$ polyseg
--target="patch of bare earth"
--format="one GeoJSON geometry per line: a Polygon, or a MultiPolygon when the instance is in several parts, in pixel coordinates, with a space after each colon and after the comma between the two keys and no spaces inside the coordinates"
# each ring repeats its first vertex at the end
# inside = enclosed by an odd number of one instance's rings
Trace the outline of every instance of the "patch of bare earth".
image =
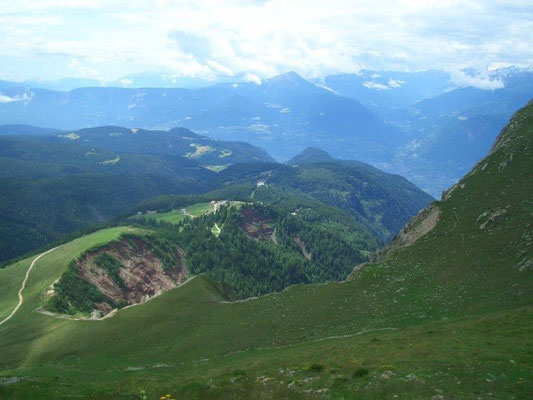
{"type": "Polygon", "coordinates": [[[243,217],[240,227],[247,236],[256,240],[272,240],[276,245],[276,241],[274,229],[269,225],[268,221],[261,213],[254,209],[249,208],[245,208],[240,211],[243,217]]]}
{"type": "Polygon", "coordinates": [[[312,254],[308,251],[305,243],[301,238],[299,235],[296,235],[294,239],[295,241],[299,246],[302,252],[302,253],[307,260],[310,261],[312,260],[312,254]]]}
{"type": "MultiPolygon", "coordinates": [[[[122,240],[88,254],[81,259],[77,261],[80,277],[94,285],[98,290],[116,303],[130,305],[142,303],[153,297],[176,287],[187,279],[187,270],[183,260],[182,254],[178,254],[179,264],[165,269],[160,259],[155,255],[147,244],[140,239],[135,238],[128,241],[122,240]],[[121,262],[120,275],[125,285],[119,285],[106,270],[96,264],[95,259],[105,252],[121,262]]],[[[96,309],[107,315],[114,308],[106,302],[96,304],[96,309]]]]}
{"type": "Polygon", "coordinates": [[[396,248],[408,246],[412,244],[420,238],[430,232],[437,224],[440,217],[440,211],[439,207],[435,205],[432,205],[423,210],[415,217],[410,220],[402,229],[389,245],[375,253],[372,261],[378,261],[383,259],[386,255],[396,248]]]}

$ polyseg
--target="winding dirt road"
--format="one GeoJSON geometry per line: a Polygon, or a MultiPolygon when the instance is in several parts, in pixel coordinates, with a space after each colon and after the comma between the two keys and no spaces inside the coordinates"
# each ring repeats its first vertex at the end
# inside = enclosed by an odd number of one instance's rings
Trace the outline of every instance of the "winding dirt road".
{"type": "Polygon", "coordinates": [[[2,325],[11,319],[16,313],[23,303],[23,299],[22,292],[24,289],[26,285],[29,275],[33,268],[35,264],[40,258],[49,253],[57,249],[60,246],[58,246],[40,254],[33,260],[30,266],[27,271],[21,287],[18,292],[18,294],[19,300],[17,305],[8,317],[7,316],[4,320],[0,321],[0,326],[2,325]]]}

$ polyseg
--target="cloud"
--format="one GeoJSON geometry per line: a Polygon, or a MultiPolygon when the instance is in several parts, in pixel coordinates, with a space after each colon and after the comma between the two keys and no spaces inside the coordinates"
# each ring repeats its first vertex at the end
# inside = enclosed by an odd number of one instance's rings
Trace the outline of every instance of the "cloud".
{"type": "Polygon", "coordinates": [[[363,87],[364,86],[370,89],[381,90],[388,90],[391,88],[387,86],[377,82],[371,81],[367,81],[363,83],[363,87]]]}
{"type": "Polygon", "coordinates": [[[479,75],[475,75],[477,71],[472,71],[468,73],[463,70],[453,70],[449,71],[451,76],[450,81],[454,84],[459,87],[473,87],[486,90],[499,89],[503,88],[505,86],[503,82],[499,79],[490,77],[485,74],[479,75]]]}
{"type": "Polygon", "coordinates": [[[127,87],[132,85],[133,83],[133,79],[123,78],[119,80],[119,82],[122,86],[127,87]]]}
{"type": "Polygon", "coordinates": [[[212,49],[210,40],[204,37],[199,36],[185,32],[181,31],[174,31],[169,33],[169,37],[176,42],[179,47],[183,52],[191,55],[200,60],[205,60],[209,59],[212,53],[212,49]]]}
{"type": "Polygon", "coordinates": [[[398,88],[402,86],[405,82],[406,81],[400,80],[389,79],[388,84],[389,87],[392,88],[398,88]]]}
{"type": "Polygon", "coordinates": [[[515,0],[512,4],[498,0],[399,0],[392,2],[385,0],[333,0],[329,2],[311,2],[303,0],[227,0],[223,2],[216,0],[175,0],[148,2],[137,0],[74,0],[67,2],[56,0],[23,0],[4,4],[0,11],[0,55],[3,71],[16,79],[25,79],[32,70],[43,79],[50,79],[52,75],[74,75],[111,80],[133,73],[151,70],[166,71],[178,77],[196,77],[209,80],[222,76],[242,76],[248,73],[261,79],[291,70],[310,78],[344,72],[357,72],[363,69],[386,70],[461,69],[467,65],[486,70],[488,65],[533,64],[533,48],[530,44],[530,33],[533,29],[533,8],[530,0],[515,0]],[[42,70],[35,70],[35,65],[43,65],[42,70]]]}
{"type": "Polygon", "coordinates": [[[16,95],[11,97],[0,93],[0,103],[4,103],[21,102],[19,101],[27,102],[31,101],[34,97],[34,93],[32,92],[28,92],[30,93],[24,93],[21,95],[16,95]]]}
{"type": "Polygon", "coordinates": [[[100,72],[96,69],[92,68],[81,62],[78,59],[72,58],[69,64],[69,68],[73,71],[75,71],[76,76],[79,77],[91,78],[96,79],[100,77],[100,72]]]}
{"type": "Polygon", "coordinates": [[[254,74],[250,73],[246,73],[244,76],[244,81],[247,82],[251,82],[261,85],[262,81],[260,77],[254,74]]]}

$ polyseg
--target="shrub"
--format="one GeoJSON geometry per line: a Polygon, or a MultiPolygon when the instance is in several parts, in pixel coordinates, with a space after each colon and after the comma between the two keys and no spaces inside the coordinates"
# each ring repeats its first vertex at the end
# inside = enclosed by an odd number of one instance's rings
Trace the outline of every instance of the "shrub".
{"type": "Polygon", "coordinates": [[[234,371],[233,374],[237,376],[243,376],[247,375],[247,372],[241,369],[238,369],[234,371]]]}
{"type": "Polygon", "coordinates": [[[353,374],[353,378],[357,378],[365,376],[369,374],[369,372],[367,368],[362,367],[356,369],[353,374]]]}
{"type": "Polygon", "coordinates": [[[319,373],[323,371],[325,369],[323,365],[317,363],[313,363],[309,368],[309,370],[315,372],[319,373]]]}

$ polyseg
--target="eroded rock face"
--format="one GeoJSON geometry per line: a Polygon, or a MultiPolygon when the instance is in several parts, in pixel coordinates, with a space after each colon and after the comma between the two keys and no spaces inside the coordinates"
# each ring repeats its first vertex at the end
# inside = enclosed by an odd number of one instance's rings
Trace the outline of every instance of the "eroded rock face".
{"type": "Polygon", "coordinates": [[[388,253],[397,248],[410,245],[423,236],[431,231],[438,223],[440,216],[440,210],[438,206],[433,204],[420,212],[417,216],[411,219],[402,229],[389,245],[382,249],[377,251],[373,256],[372,261],[374,262],[382,260],[388,253]]]}
{"type": "MultiPolygon", "coordinates": [[[[161,261],[144,241],[139,238],[127,240],[123,239],[86,255],[77,261],[80,277],[93,285],[116,304],[129,305],[141,303],[157,295],[174,288],[187,279],[187,270],[183,260],[183,256],[180,251],[176,254],[179,264],[164,268],[161,261]],[[121,265],[119,272],[122,282],[118,282],[110,273],[96,263],[96,259],[105,253],[119,261],[121,265]]],[[[106,302],[95,303],[95,308],[105,314],[109,313],[114,308],[106,302]]]]}
{"type": "Polygon", "coordinates": [[[243,218],[241,225],[241,228],[248,237],[258,240],[272,240],[275,244],[276,242],[274,230],[270,225],[269,222],[261,213],[254,209],[250,208],[246,208],[241,211],[243,218]]]}

